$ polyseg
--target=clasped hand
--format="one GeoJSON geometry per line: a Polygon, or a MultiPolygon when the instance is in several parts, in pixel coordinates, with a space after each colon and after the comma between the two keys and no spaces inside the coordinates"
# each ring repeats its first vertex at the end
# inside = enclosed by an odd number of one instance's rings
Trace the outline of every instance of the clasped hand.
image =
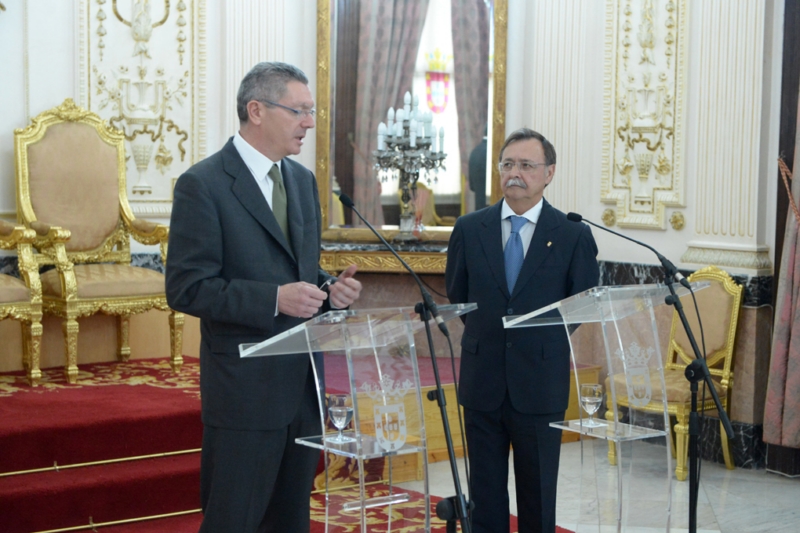
{"type": "MultiPolygon", "coordinates": [[[[310,318],[314,316],[328,296],[324,291],[307,282],[298,282],[282,285],[278,293],[278,311],[283,314],[294,317],[305,318],[310,318]]],[[[329,291],[332,305],[337,308],[346,308],[359,298],[362,286],[360,282],[353,277],[357,269],[357,265],[350,265],[337,279],[336,283],[329,286],[329,291]]]]}

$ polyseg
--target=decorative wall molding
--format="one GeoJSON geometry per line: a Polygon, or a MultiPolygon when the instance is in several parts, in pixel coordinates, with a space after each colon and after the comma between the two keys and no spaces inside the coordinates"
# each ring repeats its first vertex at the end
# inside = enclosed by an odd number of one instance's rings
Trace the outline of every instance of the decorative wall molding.
{"type": "Polygon", "coordinates": [[[723,267],[730,267],[748,269],[766,273],[771,272],[772,264],[769,258],[769,250],[767,246],[759,246],[752,249],[746,249],[749,247],[726,247],[716,244],[689,243],[688,250],[681,256],[681,261],[685,263],[700,264],[706,265],[711,264],[723,267]]]}
{"type": "Polygon", "coordinates": [[[80,32],[76,62],[79,75],[78,95],[83,105],[126,133],[128,194],[134,214],[170,214],[173,180],[191,165],[205,157],[206,143],[205,107],[206,77],[205,37],[206,0],[82,0],[77,20],[80,32]]]}
{"type": "Polygon", "coordinates": [[[615,0],[607,2],[605,52],[603,142],[603,165],[601,183],[601,201],[616,204],[618,226],[648,229],[665,229],[665,206],[685,206],[683,143],[686,58],[687,10],[685,0],[615,0]]]}

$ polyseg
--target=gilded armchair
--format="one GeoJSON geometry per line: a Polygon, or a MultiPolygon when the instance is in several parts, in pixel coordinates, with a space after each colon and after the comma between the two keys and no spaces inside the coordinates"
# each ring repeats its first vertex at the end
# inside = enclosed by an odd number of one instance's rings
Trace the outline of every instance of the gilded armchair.
{"type": "Polygon", "coordinates": [[[78,106],[69,98],[64,103],[35,117],[29,127],[14,130],[18,219],[37,233],[34,257],[39,266],[56,265],[52,269],[41,274],[43,312],[62,318],[66,354],[65,373],[69,382],[75,382],[78,374],[78,319],[98,313],[116,316],[118,329],[118,358],[125,361],[130,357],[129,330],[131,315],[156,309],[169,312],[171,366],[177,373],[182,365],[182,335],[184,316],[169,308],[166,301],[164,276],[156,271],[131,265],[130,238],[147,245],[160,245],[161,259],[166,264],[169,227],[135,218],[128,202],[126,182],[126,159],[123,133],[103,122],[99,116],[78,106]],[[63,236],[69,231],[69,240],[53,243],[53,236],[63,236]]]}
{"type": "MultiPolygon", "coordinates": [[[[729,413],[733,379],[734,343],[743,289],[725,271],[713,266],[708,266],[693,273],[688,279],[692,281],[710,281],[710,287],[697,292],[696,296],[704,328],[707,365],[723,408],[729,413]]],[[[674,440],[672,449],[677,461],[675,472],[678,481],[684,481],[688,474],[687,462],[688,452],[688,426],[691,409],[690,400],[690,386],[684,375],[684,370],[694,359],[694,352],[676,311],[674,311],[664,368],[668,413],[675,422],[674,427],[670,429],[670,435],[674,440]]],[[[686,296],[682,298],[688,321],[702,351],[700,331],[691,297],[686,296]]],[[[617,403],[620,407],[630,408],[624,374],[615,380],[617,403]]],[[[734,468],[729,445],[729,438],[720,422],[721,442],[725,464],[728,469],[734,468]]],[[[650,404],[635,409],[661,414],[663,405],[660,395],[651,399],[650,404]]],[[[715,406],[710,394],[706,394],[703,402],[702,385],[698,397],[698,410],[714,410],[715,406]]],[[[616,465],[616,446],[609,440],[609,462],[616,465]]],[[[608,420],[613,420],[613,413],[610,408],[605,415],[608,420]]],[[[610,379],[606,378],[606,390],[610,385],[610,379]]]]}
{"type": "Polygon", "coordinates": [[[23,363],[30,384],[35,386],[41,378],[39,363],[42,332],[42,293],[37,264],[33,256],[32,245],[35,233],[29,229],[0,220],[0,249],[16,249],[21,279],[13,276],[0,273],[0,320],[9,319],[19,320],[22,327],[23,363]]]}

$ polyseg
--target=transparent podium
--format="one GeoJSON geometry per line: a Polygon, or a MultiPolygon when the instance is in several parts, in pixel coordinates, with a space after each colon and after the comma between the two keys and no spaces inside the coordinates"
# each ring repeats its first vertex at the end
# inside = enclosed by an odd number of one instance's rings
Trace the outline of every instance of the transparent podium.
{"type": "MultiPolygon", "coordinates": [[[[403,532],[430,532],[430,501],[428,487],[426,434],[414,333],[425,325],[412,307],[386,309],[331,311],[261,343],[240,346],[240,357],[248,357],[307,354],[311,359],[315,374],[319,379],[319,360],[324,358],[324,376],[328,394],[318,388],[318,394],[322,427],[319,435],[297,439],[296,443],[320,449],[325,459],[325,531],[367,531],[368,522],[370,531],[403,532]],[[392,479],[393,462],[405,454],[418,454],[418,471],[423,487],[421,493],[399,489],[392,479]],[[349,462],[357,467],[358,483],[338,484],[337,475],[349,462]],[[371,479],[368,470],[375,477],[375,468],[365,464],[370,459],[370,465],[384,461],[379,480],[371,479]],[[332,423],[331,430],[327,430],[327,419],[332,423]]],[[[439,306],[440,316],[446,321],[476,309],[475,303],[439,306]]]]}
{"type": "MultiPolygon", "coordinates": [[[[669,531],[672,512],[672,483],[673,467],[660,337],[658,330],[657,309],[671,292],[664,284],[596,287],[525,315],[504,317],[505,328],[554,326],[565,327],[570,340],[576,399],[581,407],[577,418],[550,425],[579,435],[579,444],[562,446],[560,476],[580,476],[579,493],[568,493],[560,484],[557,523],[577,533],[608,531],[669,531]],[[599,372],[587,373],[580,370],[589,367],[599,368],[599,372]],[[592,383],[586,383],[586,376],[591,376],[592,383]]],[[[709,282],[692,283],[693,291],[707,287],[709,282]]],[[[689,293],[679,285],[676,291],[679,297],[689,293]]],[[[671,313],[660,313],[668,325],[671,313]]]]}

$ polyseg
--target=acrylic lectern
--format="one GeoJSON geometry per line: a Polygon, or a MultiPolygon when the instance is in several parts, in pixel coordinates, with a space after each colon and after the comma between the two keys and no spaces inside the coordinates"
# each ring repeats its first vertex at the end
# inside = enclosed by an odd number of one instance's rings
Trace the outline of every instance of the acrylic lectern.
{"type": "MultiPolygon", "coordinates": [[[[579,418],[550,424],[556,428],[580,435],[580,446],[562,449],[562,471],[580,472],[580,494],[564,494],[560,489],[559,500],[574,502],[576,509],[566,510],[566,506],[559,506],[558,524],[574,531],[587,532],[636,530],[643,528],[669,532],[672,509],[672,457],[660,337],[658,331],[657,308],[665,304],[670,288],[662,284],[596,287],[525,315],[504,317],[505,328],[557,326],[565,328],[569,338],[577,399],[581,406],[579,418]],[[588,365],[600,366],[600,378],[595,383],[582,383],[579,369],[588,365]],[[627,398],[629,408],[618,407],[617,396],[627,398]],[[658,414],[653,414],[653,405],[660,405],[658,414]],[[635,408],[648,406],[650,413],[635,408]]],[[[707,287],[709,282],[692,283],[693,291],[707,287]]],[[[688,294],[687,288],[677,287],[678,297],[688,294]]],[[[668,325],[671,312],[663,314],[668,325]]]]}
{"type": "MultiPolygon", "coordinates": [[[[318,384],[320,380],[317,354],[321,354],[329,395],[318,389],[322,427],[319,435],[297,439],[296,443],[322,450],[325,460],[325,531],[366,531],[370,513],[382,513],[381,531],[430,532],[430,501],[428,488],[426,431],[414,334],[425,325],[412,307],[381,309],[331,311],[261,343],[240,345],[240,357],[252,357],[300,354],[310,357],[318,384]],[[422,494],[397,488],[392,478],[392,460],[406,454],[419,454],[422,494]],[[350,487],[333,486],[337,458],[348,458],[358,463],[358,485],[350,487]],[[378,483],[367,483],[364,461],[381,458],[386,462],[387,478],[378,483]],[[325,431],[328,418],[340,431],[325,431]]],[[[439,306],[440,317],[446,321],[476,309],[475,303],[439,306]]]]}

